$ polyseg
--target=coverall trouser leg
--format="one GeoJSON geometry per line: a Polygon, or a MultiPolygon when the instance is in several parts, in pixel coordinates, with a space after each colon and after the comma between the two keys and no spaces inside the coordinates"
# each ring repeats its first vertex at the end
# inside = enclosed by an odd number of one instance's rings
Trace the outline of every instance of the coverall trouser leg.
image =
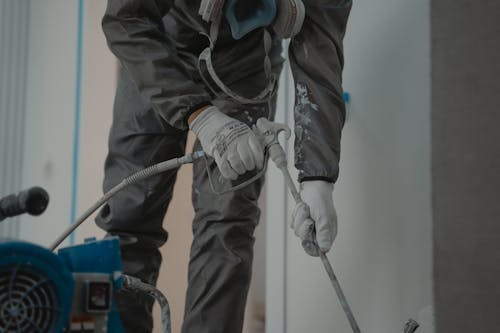
{"type": "MultiPolygon", "coordinates": [[[[254,239],[253,234],[260,217],[260,210],[258,206],[258,200],[264,180],[262,178],[237,191],[219,195],[211,188],[204,159],[194,163],[192,198],[195,215],[193,226],[193,242],[191,247],[184,321],[181,333],[237,333],[242,331],[243,319],[252,269],[254,239]]],[[[249,108],[223,101],[213,101],[219,108],[226,111],[231,116],[252,125],[259,117],[268,117],[270,113],[267,106],[260,106],[249,108]]],[[[194,150],[201,149],[199,142],[195,142],[194,150]]],[[[217,167],[211,159],[210,170],[217,167]]],[[[226,181],[226,187],[231,186],[226,181]]]]}
{"type": "MultiPolygon", "coordinates": [[[[215,194],[209,185],[205,160],[198,160],[194,166],[192,199],[195,210],[195,218],[193,224],[193,241],[191,249],[184,321],[182,328],[182,333],[241,333],[248,288],[250,283],[254,241],[253,233],[261,214],[257,204],[263,178],[240,190],[222,195],[215,194]]],[[[173,170],[129,187],[110,200],[99,213],[96,219],[97,224],[111,235],[116,235],[120,237],[124,273],[136,277],[150,284],[156,284],[161,261],[161,255],[158,248],[166,242],[168,234],[162,227],[164,217],[171,198],[177,170],[173,170]]],[[[108,190],[124,178],[141,169],[156,163],[184,155],[187,132],[170,127],[138,93],[136,88],[126,72],[122,70],[114,106],[114,117],[109,139],[109,151],[105,166],[104,191],[108,190]]],[[[152,300],[146,296],[130,293],[118,293],[117,302],[126,333],[150,333],[152,329],[152,300]]],[[[252,125],[260,117],[273,113],[267,105],[244,107],[221,99],[212,102],[231,116],[252,125]]],[[[209,158],[208,163],[211,170],[216,167],[213,160],[209,158]]],[[[197,141],[195,150],[202,149],[197,141]]]]}
{"type": "MultiPolygon", "coordinates": [[[[145,180],[135,185],[131,185],[111,199],[101,210],[96,219],[96,223],[110,235],[119,236],[121,241],[122,264],[124,273],[139,278],[143,281],[155,285],[162,259],[158,248],[166,242],[168,234],[162,227],[164,217],[171,198],[177,170],[172,170],[145,180]]],[[[103,189],[107,191],[117,184],[124,178],[139,170],[159,162],[184,155],[187,132],[178,130],[170,126],[152,109],[150,104],[142,99],[126,71],[121,70],[114,106],[113,121],[109,136],[108,153],[105,164],[105,175],[103,189]]],[[[151,332],[152,328],[151,310],[153,303],[152,299],[133,293],[124,293],[120,292],[116,299],[126,333],[142,333],[151,332]]]]}

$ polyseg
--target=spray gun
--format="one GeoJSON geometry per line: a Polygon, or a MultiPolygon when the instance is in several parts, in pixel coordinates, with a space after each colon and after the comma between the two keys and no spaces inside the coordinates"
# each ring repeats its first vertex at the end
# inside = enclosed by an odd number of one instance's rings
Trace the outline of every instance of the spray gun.
{"type": "MultiPolygon", "coordinates": [[[[50,247],[51,250],[55,250],[62,242],[92,214],[112,197],[128,186],[150,177],[195,161],[206,156],[203,151],[197,151],[190,154],[154,165],[138,172],[126,178],[108,192],[92,206],[88,209],[70,226],[56,239],[50,247]]],[[[291,131],[289,127],[283,124],[275,123],[261,117],[257,122],[253,129],[259,138],[266,151],[266,155],[270,158],[281,171],[296,203],[302,202],[298,191],[289,172],[288,167],[286,154],[279,142],[278,137],[281,132],[285,133],[285,138],[289,139],[291,135],[291,131]]],[[[339,300],[350,323],[354,333],[360,333],[359,327],[349,306],[346,298],[335,275],[331,265],[327,257],[318,249],[321,259],[339,299],[339,300]]],[[[127,276],[124,281],[126,286],[128,285],[130,289],[137,289],[141,288],[149,293],[150,295],[155,296],[164,309],[162,319],[164,326],[164,332],[170,332],[170,325],[168,303],[163,295],[155,290],[152,286],[147,286],[136,279],[127,276]]],[[[267,161],[264,168],[251,178],[236,186],[230,188],[224,191],[217,191],[213,183],[213,177],[208,167],[209,163],[207,161],[207,170],[213,191],[218,194],[223,194],[231,191],[235,191],[251,183],[262,176],[265,172],[267,167],[267,161]]],[[[313,241],[313,245],[317,248],[317,244],[313,241]]],[[[314,233],[314,229],[310,232],[314,233]]]]}

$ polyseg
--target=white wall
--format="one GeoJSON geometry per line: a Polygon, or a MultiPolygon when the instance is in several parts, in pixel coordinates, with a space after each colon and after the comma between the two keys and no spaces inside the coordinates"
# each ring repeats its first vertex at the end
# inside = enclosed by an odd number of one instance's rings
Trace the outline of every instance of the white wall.
{"type": "MultiPolygon", "coordinates": [[[[77,84],[78,22],[79,9],[77,0],[46,0],[42,1],[31,1],[29,35],[28,84],[26,94],[26,134],[24,154],[23,188],[36,185],[46,188],[50,195],[50,203],[48,209],[42,216],[35,218],[23,215],[20,233],[20,238],[48,246],[60,232],[70,224],[71,204],[71,194],[74,188],[76,195],[76,217],[102,195],[103,166],[107,148],[107,138],[112,116],[112,106],[116,82],[117,62],[106,46],[100,23],[106,3],[99,0],[87,0],[83,2],[81,15],[83,19],[82,29],[80,107],[80,121],[75,125],[77,84]],[[74,144],[77,126],[79,130],[79,143],[77,149],[74,144]],[[78,170],[73,170],[73,158],[78,160],[78,170]],[[72,180],[75,173],[78,180],[74,186],[72,180]],[[74,158],[75,148],[77,153],[74,158]]],[[[90,220],[75,233],[74,241],[79,242],[89,236],[99,236],[103,233],[90,220]]]]}
{"type": "Polygon", "coordinates": [[[51,0],[49,1],[31,1],[30,9],[28,70],[26,98],[26,114],[25,127],[26,133],[24,154],[23,189],[37,184],[43,187],[49,192],[51,200],[46,212],[38,218],[23,216],[20,228],[20,238],[46,245],[65,227],[69,224],[70,218],[73,140],[75,105],[76,62],[77,10],[77,1],[51,0]]]}
{"type": "MultiPolygon", "coordinates": [[[[3,0],[0,5],[0,116],[0,198],[21,190],[22,168],[22,162],[24,143],[25,94],[28,42],[29,0],[3,0]]],[[[0,237],[17,237],[19,229],[19,218],[10,218],[0,223],[0,237]]]]}
{"type": "MultiPolygon", "coordinates": [[[[333,249],[328,255],[363,331],[374,333],[402,332],[405,321],[410,317],[419,319],[419,313],[432,303],[431,260],[430,136],[430,58],[429,1],[402,0],[354,1],[345,44],[344,88],[351,94],[352,101],[348,108],[348,119],[343,132],[340,178],[335,188],[334,199],[339,214],[339,234],[333,249]]],[[[350,328],[319,260],[306,256],[294,234],[289,230],[286,245],[285,277],[282,281],[286,287],[284,321],[279,330],[267,331],[295,333],[351,332],[350,328]]],[[[273,235],[279,237],[275,230],[268,238],[270,251],[279,253],[283,248],[273,242],[273,235]]],[[[274,314],[280,310],[268,308],[268,320],[276,325],[274,314]]],[[[273,254],[274,261],[267,266],[282,265],[277,255],[273,254]]],[[[293,203],[289,197],[288,216],[292,213],[293,203]]],[[[282,191],[272,187],[270,197],[282,191]]],[[[268,276],[268,283],[273,283],[273,277],[268,276]]],[[[283,221],[273,221],[281,226],[283,221]]]]}
{"type": "MultiPolygon", "coordinates": [[[[104,176],[104,163],[106,156],[108,135],[112,120],[113,105],[118,73],[118,62],[107,46],[101,26],[101,20],[106,8],[106,1],[98,0],[85,0],[83,33],[82,102],[79,157],[78,205],[77,209],[78,215],[95,202],[102,194],[102,183],[104,176]]],[[[95,225],[92,217],[89,221],[76,231],[75,243],[82,242],[86,237],[103,236],[104,232],[95,225]]]]}

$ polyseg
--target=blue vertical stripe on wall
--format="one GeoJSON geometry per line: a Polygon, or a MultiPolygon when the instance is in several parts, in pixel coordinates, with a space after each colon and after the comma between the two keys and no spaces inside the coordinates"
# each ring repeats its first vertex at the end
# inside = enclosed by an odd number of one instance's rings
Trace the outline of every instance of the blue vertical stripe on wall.
{"type": "MultiPolygon", "coordinates": [[[[82,82],[82,62],[83,40],[83,0],[78,0],[77,27],[77,51],[76,68],[75,101],[74,133],[73,144],[72,176],[70,224],[74,223],[76,219],[77,206],[78,184],[79,147],[80,131],[81,102],[82,82]]],[[[70,236],[70,244],[73,245],[75,241],[75,236],[73,232],[70,236]]]]}

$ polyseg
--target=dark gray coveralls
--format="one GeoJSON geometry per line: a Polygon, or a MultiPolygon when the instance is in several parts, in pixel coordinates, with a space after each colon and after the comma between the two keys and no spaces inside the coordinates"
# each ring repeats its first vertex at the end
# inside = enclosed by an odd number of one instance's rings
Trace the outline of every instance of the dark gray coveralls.
{"type": "MultiPolygon", "coordinates": [[[[209,26],[197,15],[200,0],[109,0],[102,24],[109,46],[122,65],[114,106],[113,123],[109,138],[109,151],[105,165],[104,191],[108,190],[133,172],[161,161],[184,155],[188,128],[187,119],[190,114],[204,105],[215,104],[223,112],[250,125],[261,117],[273,118],[274,104],[240,105],[227,98],[215,97],[203,83],[197,68],[197,57],[209,42],[200,32],[208,32],[209,26]]],[[[253,233],[261,214],[257,203],[263,180],[259,180],[239,191],[219,196],[213,193],[208,183],[204,161],[194,164],[192,200],[195,211],[184,322],[182,328],[183,333],[241,333],[245,305],[251,274],[254,238],[253,233]]],[[[349,0],[305,0],[306,18],[302,30],[291,42],[289,56],[297,91],[295,113],[296,150],[295,155],[300,181],[319,179],[334,182],[338,175],[341,130],[345,115],[341,83],[343,60],[342,42],[351,5],[349,0]]],[[[176,178],[176,170],[130,187],[109,201],[96,218],[97,224],[109,233],[121,237],[124,272],[152,284],[156,283],[161,260],[158,248],[166,242],[167,234],[162,225],[176,178]]],[[[237,42],[232,39],[227,23],[223,20],[213,56],[214,65],[218,74],[230,88],[247,97],[254,96],[267,85],[263,62],[265,54],[262,29],[255,30],[237,42]]],[[[121,294],[117,301],[127,333],[152,332],[151,299],[129,294],[121,294]]],[[[282,65],[281,41],[274,37],[270,56],[274,73],[280,73],[282,65]]],[[[202,149],[197,141],[195,150],[202,149]]]]}

